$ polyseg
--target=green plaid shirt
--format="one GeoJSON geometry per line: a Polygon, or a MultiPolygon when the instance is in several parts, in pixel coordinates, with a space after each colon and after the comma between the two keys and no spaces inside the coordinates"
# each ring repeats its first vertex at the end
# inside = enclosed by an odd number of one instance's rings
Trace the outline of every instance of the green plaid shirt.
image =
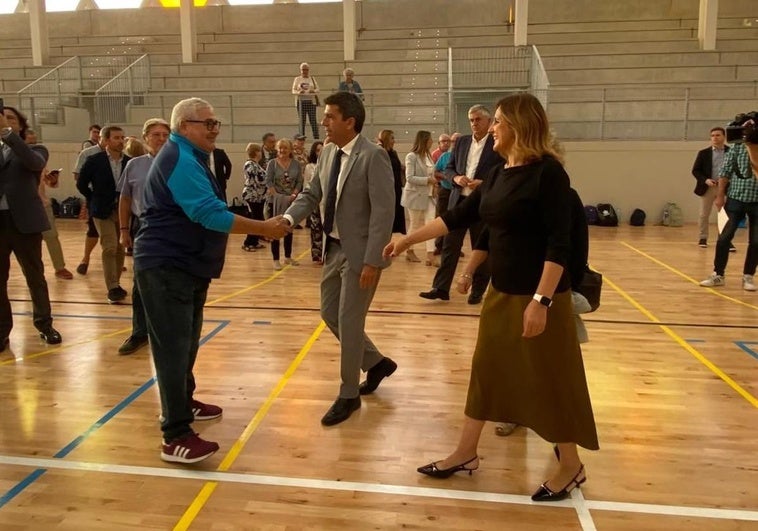
{"type": "Polygon", "coordinates": [[[734,145],[725,155],[724,160],[719,175],[730,179],[726,197],[748,203],[758,202],[758,180],[753,175],[748,152],[744,144],[740,143],[734,145]]]}

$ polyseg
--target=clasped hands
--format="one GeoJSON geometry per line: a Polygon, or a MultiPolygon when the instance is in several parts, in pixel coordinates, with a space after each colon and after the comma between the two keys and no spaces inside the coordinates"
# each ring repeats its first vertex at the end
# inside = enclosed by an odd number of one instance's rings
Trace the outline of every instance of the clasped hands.
{"type": "Polygon", "coordinates": [[[454,183],[463,188],[468,188],[474,190],[480,186],[483,180],[479,179],[471,179],[464,175],[458,175],[453,178],[454,183]]]}
{"type": "Polygon", "coordinates": [[[263,236],[270,239],[279,239],[292,232],[293,228],[288,219],[281,215],[267,219],[263,223],[262,237],[263,236]]]}

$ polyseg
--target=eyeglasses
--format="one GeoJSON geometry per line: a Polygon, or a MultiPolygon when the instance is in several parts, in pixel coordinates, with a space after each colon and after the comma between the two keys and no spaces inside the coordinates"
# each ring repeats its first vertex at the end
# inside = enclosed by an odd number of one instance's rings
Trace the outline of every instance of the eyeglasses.
{"type": "Polygon", "coordinates": [[[204,124],[208,131],[211,131],[218,127],[220,128],[222,124],[220,121],[213,119],[207,119],[205,120],[185,120],[185,122],[191,123],[195,123],[204,124]]]}

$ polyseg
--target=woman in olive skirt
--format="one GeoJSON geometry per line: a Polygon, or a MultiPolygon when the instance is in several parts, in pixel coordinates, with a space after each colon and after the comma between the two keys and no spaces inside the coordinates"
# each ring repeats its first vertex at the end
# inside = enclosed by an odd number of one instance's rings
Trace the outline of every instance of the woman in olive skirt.
{"type": "Polygon", "coordinates": [[[516,94],[499,101],[490,132],[494,139],[494,148],[507,162],[504,167],[497,167],[471,195],[454,209],[415,232],[387,245],[385,256],[398,256],[409,246],[483,220],[489,231],[488,248],[492,282],[482,309],[476,348],[474,353],[462,434],[455,450],[445,459],[420,467],[419,472],[436,478],[446,478],[459,471],[471,471],[478,468],[477,446],[485,421],[511,422],[531,428],[543,438],[556,444],[555,453],[559,460],[558,471],[537,489],[531,498],[536,501],[553,501],[562,499],[587,479],[576,445],[592,450],[599,449],[595,424],[573,317],[569,276],[566,270],[571,251],[571,196],[569,179],[552,145],[547,118],[539,100],[528,94],[516,94]]]}

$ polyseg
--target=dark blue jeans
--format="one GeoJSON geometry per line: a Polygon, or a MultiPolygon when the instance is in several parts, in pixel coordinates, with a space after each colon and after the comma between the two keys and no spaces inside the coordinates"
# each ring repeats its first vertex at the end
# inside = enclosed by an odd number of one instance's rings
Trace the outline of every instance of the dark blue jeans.
{"type": "Polygon", "coordinates": [[[143,303],[161,400],[163,420],[161,427],[166,443],[191,432],[190,424],[194,421],[191,405],[195,384],[193,369],[197,354],[203,321],[203,310],[210,280],[197,277],[169,265],[134,272],[143,303]]]}
{"type": "Polygon", "coordinates": [[[735,232],[746,215],[748,220],[749,241],[742,274],[749,275],[754,275],[758,264],[758,202],[742,202],[728,197],[724,207],[729,218],[727,223],[718,238],[714,262],[714,272],[719,275],[724,275],[729,256],[729,252],[735,232]]]}

